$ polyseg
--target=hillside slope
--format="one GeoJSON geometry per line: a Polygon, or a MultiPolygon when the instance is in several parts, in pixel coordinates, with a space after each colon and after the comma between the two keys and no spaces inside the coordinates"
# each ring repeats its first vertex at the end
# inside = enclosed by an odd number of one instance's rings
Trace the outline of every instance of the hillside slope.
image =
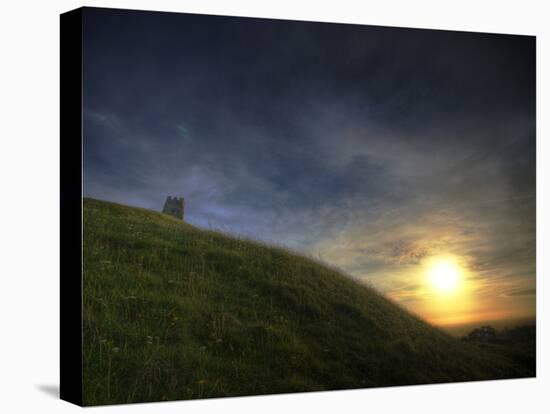
{"type": "Polygon", "coordinates": [[[202,230],[155,212],[89,199],[84,199],[84,401],[86,405],[368,387],[533,376],[533,372],[505,358],[472,344],[461,342],[413,316],[372,290],[319,263],[284,250],[234,238],[215,232],[202,230]]]}

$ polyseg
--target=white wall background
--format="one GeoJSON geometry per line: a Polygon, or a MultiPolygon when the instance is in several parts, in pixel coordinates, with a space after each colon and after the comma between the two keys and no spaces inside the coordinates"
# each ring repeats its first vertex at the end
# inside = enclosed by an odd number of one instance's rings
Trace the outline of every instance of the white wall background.
{"type": "Polygon", "coordinates": [[[537,35],[538,57],[538,302],[538,379],[378,389],[134,405],[87,409],[126,413],[151,412],[222,413],[339,412],[367,412],[477,413],[486,412],[515,413],[541,413],[550,410],[549,352],[541,348],[549,349],[549,284],[544,281],[550,268],[548,254],[550,233],[546,211],[550,211],[549,188],[549,146],[547,139],[549,112],[549,15],[544,1],[468,0],[453,1],[403,0],[310,2],[303,0],[175,0],[45,1],[26,1],[3,1],[0,18],[0,411],[6,413],[57,413],[74,412],[80,409],[55,398],[58,389],[59,235],[59,128],[58,113],[59,91],[59,14],[82,5],[356,23],[397,26],[528,34],[537,35]]]}

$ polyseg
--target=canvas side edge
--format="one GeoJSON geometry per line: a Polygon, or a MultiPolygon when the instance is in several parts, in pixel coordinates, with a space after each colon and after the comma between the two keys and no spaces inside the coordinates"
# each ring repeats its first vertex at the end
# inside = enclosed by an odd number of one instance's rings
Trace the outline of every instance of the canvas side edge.
{"type": "Polygon", "coordinates": [[[82,203],[82,9],[77,9],[60,15],[60,398],[67,401],[81,406],[83,402],[82,375],[82,203]]]}

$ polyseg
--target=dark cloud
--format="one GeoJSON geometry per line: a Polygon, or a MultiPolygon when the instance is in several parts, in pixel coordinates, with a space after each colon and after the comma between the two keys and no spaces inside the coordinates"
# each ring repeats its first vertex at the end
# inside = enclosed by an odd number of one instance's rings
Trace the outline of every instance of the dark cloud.
{"type": "Polygon", "coordinates": [[[535,42],[533,37],[191,15],[87,8],[84,14],[84,195],[159,210],[167,194],[186,197],[186,218],[194,224],[218,228],[314,254],[387,291],[401,290],[410,302],[409,283],[395,276],[402,267],[412,266],[441,251],[461,256],[478,279],[502,295],[510,283],[523,290],[535,285],[535,42]],[[506,279],[500,288],[494,282],[506,279]]]}

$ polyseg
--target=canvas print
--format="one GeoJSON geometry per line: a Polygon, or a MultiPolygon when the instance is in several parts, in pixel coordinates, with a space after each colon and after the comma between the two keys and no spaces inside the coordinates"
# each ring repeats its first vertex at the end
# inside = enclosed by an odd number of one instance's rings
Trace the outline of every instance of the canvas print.
{"type": "Polygon", "coordinates": [[[90,8],[82,8],[82,143],[83,181],[82,404],[97,405],[534,377],[536,373],[535,72],[535,37],[528,36],[90,8]]]}

